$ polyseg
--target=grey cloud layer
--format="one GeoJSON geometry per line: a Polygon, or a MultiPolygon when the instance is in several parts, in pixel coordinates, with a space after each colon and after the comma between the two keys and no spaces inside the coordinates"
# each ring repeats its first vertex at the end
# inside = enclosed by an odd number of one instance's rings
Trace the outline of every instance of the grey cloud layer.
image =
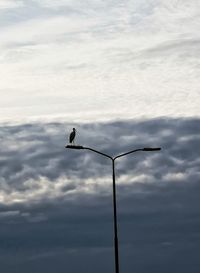
{"type": "Polygon", "coordinates": [[[81,267],[88,272],[108,272],[113,271],[112,228],[111,167],[109,161],[94,154],[84,151],[71,151],[64,148],[68,131],[74,126],[78,129],[77,143],[96,148],[112,155],[127,151],[133,148],[148,146],[162,146],[162,152],[153,154],[147,153],[139,153],[120,160],[117,164],[117,181],[120,236],[120,245],[121,267],[128,273],[135,271],[145,273],[148,267],[150,273],[170,272],[176,269],[177,273],[181,272],[187,273],[191,269],[193,273],[197,273],[199,269],[199,261],[198,257],[200,237],[199,228],[200,224],[199,219],[199,185],[200,119],[157,119],[145,121],[130,121],[94,124],[63,124],[59,123],[39,124],[30,124],[18,126],[1,126],[0,135],[1,142],[0,165],[1,178],[0,191],[1,204],[0,219],[1,225],[0,234],[1,270],[6,273],[23,272],[55,272],[56,268],[60,272],[79,272],[81,267]]]}
{"type": "MultiPolygon", "coordinates": [[[[158,174],[159,179],[164,177],[168,174],[168,170],[185,174],[193,169],[198,168],[199,138],[197,127],[199,127],[199,120],[166,120],[162,119],[145,122],[119,122],[106,124],[86,125],[81,125],[78,130],[77,142],[87,146],[94,147],[111,155],[115,155],[137,147],[154,146],[162,146],[163,152],[159,154],[142,153],[124,158],[119,164],[119,173],[130,174],[134,171],[136,175],[141,172],[158,174]]],[[[67,128],[70,132],[70,127],[63,124],[56,123],[54,124],[26,125],[1,128],[1,140],[3,144],[1,148],[1,158],[0,162],[2,178],[10,185],[15,188],[22,187],[27,188],[24,184],[29,178],[36,179],[43,177],[51,181],[53,181],[64,176],[78,178],[90,178],[104,176],[111,174],[107,160],[89,152],[76,152],[64,149],[67,139],[67,128]]]]}

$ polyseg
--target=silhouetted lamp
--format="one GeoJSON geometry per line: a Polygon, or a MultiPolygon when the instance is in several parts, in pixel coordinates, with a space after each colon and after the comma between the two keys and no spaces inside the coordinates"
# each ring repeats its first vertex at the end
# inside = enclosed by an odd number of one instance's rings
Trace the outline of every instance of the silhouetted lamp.
{"type": "MultiPolygon", "coordinates": [[[[73,149],[78,149],[78,150],[82,149],[86,149],[104,156],[112,160],[112,167],[113,187],[113,204],[114,224],[114,241],[115,261],[115,272],[118,273],[119,273],[119,263],[118,244],[118,240],[117,221],[117,214],[116,199],[116,195],[115,176],[115,160],[119,158],[138,151],[143,151],[148,152],[159,151],[162,149],[160,148],[148,148],[150,147],[132,150],[128,152],[113,157],[104,153],[103,153],[91,148],[78,145],[68,145],[64,147],[66,148],[73,149]]],[[[74,127],[73,130],[71,134],[70,135],[70,143],[73,143],[75,136],[76,131],[74,127]]]]}

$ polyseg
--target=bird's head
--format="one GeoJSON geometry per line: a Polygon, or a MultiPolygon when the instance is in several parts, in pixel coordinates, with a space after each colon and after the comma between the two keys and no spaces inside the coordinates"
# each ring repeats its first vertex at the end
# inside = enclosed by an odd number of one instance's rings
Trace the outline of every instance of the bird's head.
{"type": "Polygon", "coordinates": [[[76,132],[76,130],[77,129],[73,128],[73,131],[76,132]]]}

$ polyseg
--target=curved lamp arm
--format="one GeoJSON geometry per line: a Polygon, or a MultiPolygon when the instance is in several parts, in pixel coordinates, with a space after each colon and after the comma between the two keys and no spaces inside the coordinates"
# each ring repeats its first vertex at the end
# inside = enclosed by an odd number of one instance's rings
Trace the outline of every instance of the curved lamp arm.
{"type": "Polygon", "coordinates": [[[119,158],[135,152],[140,151],[145,151],[149,152],[154,151],[159,151],[161,150],[160,146],[159,148],[145,148],[132,150],[128,152],[118,155],[114,157],[112,157],[104,153],[91,148],[78,145],[69,145],[65,146],[65,148],[76,149],[84,149],[89,150],[93,152],[97,153],[106,157],[112,160],[115,160],[119,158]]]}

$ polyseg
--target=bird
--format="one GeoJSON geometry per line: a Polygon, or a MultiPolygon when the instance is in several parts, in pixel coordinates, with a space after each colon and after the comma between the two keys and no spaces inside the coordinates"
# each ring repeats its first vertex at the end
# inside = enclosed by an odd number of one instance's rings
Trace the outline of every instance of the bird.
{"type": "Polygon", "coordinates": [[[76,130],[74,127],[73,130],[70,134],[69,137],[69,142],[74,144],[74,142],[76,134],[76,130]]]}

